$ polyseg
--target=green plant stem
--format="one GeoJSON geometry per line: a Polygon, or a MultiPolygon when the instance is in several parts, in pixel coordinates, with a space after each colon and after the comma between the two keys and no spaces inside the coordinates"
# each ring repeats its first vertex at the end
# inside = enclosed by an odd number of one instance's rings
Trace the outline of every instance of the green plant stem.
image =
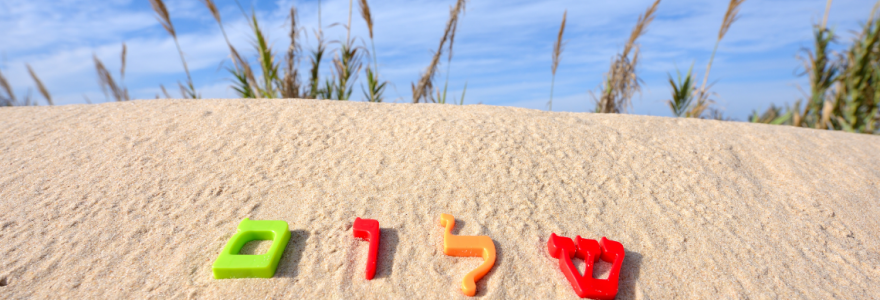
{"type": "MultiPolygon", "coordinates": [[[[374,39],[371,37],[370,39],[374,66],[375,80],[378,81],[379,72],[378,69],[377,55],[376,55],[374,39]]],[[[375,94],[376,91],[371,86],[370,91],[370,99],[367,101],[371,101],[378,100],[377,102],[381,102],[381,99],[378,99],[375,94]]]]}
{"type": "Polygon", "coordinates": [[[459,105],[463,105],[465,97],[465,95],[467,88],[467,81],[466,81],[459,104],[459,105]]]}

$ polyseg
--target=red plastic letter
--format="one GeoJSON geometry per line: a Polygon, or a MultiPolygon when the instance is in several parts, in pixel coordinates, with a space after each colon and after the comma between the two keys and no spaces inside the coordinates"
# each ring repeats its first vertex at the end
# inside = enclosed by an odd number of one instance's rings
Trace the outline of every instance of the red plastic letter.
{"type": "Polygon", "coordinates": [[[363,239],[369,241],[369,249],[366,267],[365,279],[370,280],[374,277],[377,263],[377,254],[380,241],[380,230],[378,220],[356,218],[353,228],[354,237],[363,239]]]}
{"type": "Polygon", "coordinates": [[[625,254],[624,247],[618,242],[609,240],[604,237],[598,242],[576,236],[577,243],[566,237],[560,237],[552,233],[548,243],[548,250],[552,257],[559,259],[560,269],[569,281],[579,297],[606,300],[614,299],[618,290],[619,274],[625,254]],[[613,264],[608,279],[598,279],[592,278],[593,266],[600,259],[613,264]],[[584,275],[580,274],[571,261],[576,256],[584,260],[586,266],[584,275]]]}

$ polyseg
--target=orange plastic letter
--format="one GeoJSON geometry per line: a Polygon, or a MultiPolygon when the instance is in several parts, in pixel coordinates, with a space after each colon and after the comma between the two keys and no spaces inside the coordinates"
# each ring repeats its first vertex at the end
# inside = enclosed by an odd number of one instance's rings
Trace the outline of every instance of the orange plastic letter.
{"type": "Polygon", "coordinates": [[[490,271],[494,264],[496,257],[496,252],[494,242],[487,236],[454,236],[451,232],[454,227],[455,221],[454,216],[447,214],[441,214],[441,226],[445,226],[444,241],[444,245],[443,250],[446,255],[452,256],[475,257],[483,256],[484,261],[480,266],[466,274],[462,281],[461,288],[464,294],[468,296],[474,296],[476,293],[476,286],[475,282],[479,280],[490,271]]]}

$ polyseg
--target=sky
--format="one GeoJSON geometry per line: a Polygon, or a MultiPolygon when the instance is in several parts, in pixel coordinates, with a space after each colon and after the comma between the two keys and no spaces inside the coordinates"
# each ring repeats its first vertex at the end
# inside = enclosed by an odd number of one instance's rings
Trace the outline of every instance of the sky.
{"type": "MultiPolygon", "coordinates": [[[[594,110],[595,104],[590,92],[597,92],[613,56],[620,52],[638,18],[654,0],[585,1],[580,0],[524,1],[519,0],[470,0],[456,32],[452,61],[441,60],[437,80],[441,86],[448,76],[448,92],[459,100],[466,85],[465,104],[503,105],[546,110],[550,92],[552,52],[563,13],[567,12],[564,49],[556,76],[553,111],[584,112],[594,110]]],[[[25,65],[30,64],[49,90],[56,105],[110,102],[100,88],[92,56],[97,56],[118,79],[121,47],[125,42],[128,52],[124,82],[134,99],[152,99],[161,94],[160,85],[166,86],[173,97],[181,97],[176,84],[187,79],[173,41],[157,20],[148,0],[0,0],[0,68],[20,99],[29,92],[43,104],[25,65]]],[[[772,104],[785,105],[804,97],[799,88],[808,86],[797,57],[812,45],[812,25],[822,20],[826,0],[747,0],[741,7],[740,16],[720,43],[709,77],[717,108],[733,119],[743,121],[755,110],[762,111],[772,104]]],[[[643,80],[641,93],[634,97],[629,113],[660,116],[672,116],[666,101],[670,98],[669,74],[684,72],[693,64],[697,78],[702,79],[729,1],[715,0],[662,0],[658,7],[655,18],[639,41],[638,76],[643,80]]],[[[371,0],[376,52],[381,79],[391,82],[385,95],[388,102],[411,102],[411,83],[418,80],[437,48],[454,0],[371,0]]],[[[229,52],[217,23],[200,0],[165,0],[196,88],[203,98],[237,98],[231,84],[229,52]]],[[[254,10],[271,44],[280,55],[288,48],[289,9],[296,6],[304,53],[316,46],[314,31],[319,28],[319,1],[289,0],[268,1],[239,0],[246,11],[254,10]]],[[[828,23],[838,35],[836,49],[842,49],[869,16],[874,0],[837,0],[831,6],[828,23]]],[[[241,53],[255,60],[252,35],[243,13],[235,1],[216,1],[230,40],[241,53]]],[[[320,1],[320,18],[326,40],[344,40],[346,33],[342,25],[348,21],[349,2],[344,0],[320,1]]],[[[369,33],[354,1],[352,35],[369,48],[369,33]]],[[[352,100],[363,101],[363,71],[355,84],[352,100]]],[[[329,75],[330,59],[323,61],[322,74],[329,75]]],[[[301,73],[306,73],[308,58],[299,61],[301,73]]]]}

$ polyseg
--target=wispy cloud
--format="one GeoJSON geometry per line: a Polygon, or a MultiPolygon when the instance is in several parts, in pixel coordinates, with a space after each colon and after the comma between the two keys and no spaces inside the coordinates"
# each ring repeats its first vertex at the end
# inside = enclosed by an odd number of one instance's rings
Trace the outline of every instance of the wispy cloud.
{"type": "MultiPolygon", "coordinates": [[[[450,71],[450,92],[458,96],[467,81],[467,102],[542,108],[549,91],[551,54],[561,12],[568,8],[567,46],[557,74],[554,110],[589,111],[593,106],[587,91],[597,88],[614,53],[620,50],[639,13],[653,1],[643,0],[586,2],[579,0],[533,1],[473,0],[469,4],[456,37],[455,54],[450,71]]],[[[154,98],[161,83],[177,96],[176,81],[185,79],[174,45],[156,21],[147,1],[7,0],[0,3],[0,49],[0,65],[17,91],[32,86],[23,63],[30,62],[60,104],[83,103],[83,93],[95,101],[102,99],[91,58],[93,53],[100,57],[111,71],[118,70],[120,43],[127,42],[129,53],[126,81],[134,98],[154,98]]],[[[821,17],[825,1],[782,0],[749,0],[743,5],[741,16],[720,46],[711,80],[718,80],[715,89],[727,113],[742,120],[751,110],[797,100],[795,84],[804,82],[793,74],[799,64],[794,56],[801,47],[810,46],[810,22],[821,17]]],[[[695,63],[695,71],[701,72],[715,39],[726,5],[723,1],[686,0],[661,2],[656,19],[641,41],[640,75],[645,82],[642,96],[634,101],[634,112],[669,116],[664,100],[668,98],[666,74],[695,63]]],[[[388,96],[409,99],[410,85],[428,63],[445,24],[451,1],[405,0],[370,1],[381,75],[395,85],[388,96]]],[[[220,67],[229,54],[218,28],[205,8],[197,0],[167,1],[196,85],[205,97],[235,97],[228,87],[228,73],[220,67]]],[[[282,49],[287,45],[286,13],[291,5],[297,5],[301,24],[307,26],[305,51],[315,44],[312,30],[318,26],[317,2],[281,0],[272,2],[242,2],[246,10],[255,9],[271,42],[282,49]]],[[[232,42],[244,53],[252,54],[248,27],[234,1],[217,1],[232,42]]],[[[865,1],[835,1],[829,21],[840,33],[857,27],[873,3],[865,1]]],[[[325,0],[321,6],[325,36],[331,40],[345,38],[342,26],[327,26],[348,21],[348,0],[325,0]]],[[[355,11],[352,29],[355,36],[367,37],[366,26],[355,11]]],[[[441,74],[445,79],[446,66],[440,66],[441,74]]],[[[355,95],[361,95],[358,82],[355,95]]]]}

